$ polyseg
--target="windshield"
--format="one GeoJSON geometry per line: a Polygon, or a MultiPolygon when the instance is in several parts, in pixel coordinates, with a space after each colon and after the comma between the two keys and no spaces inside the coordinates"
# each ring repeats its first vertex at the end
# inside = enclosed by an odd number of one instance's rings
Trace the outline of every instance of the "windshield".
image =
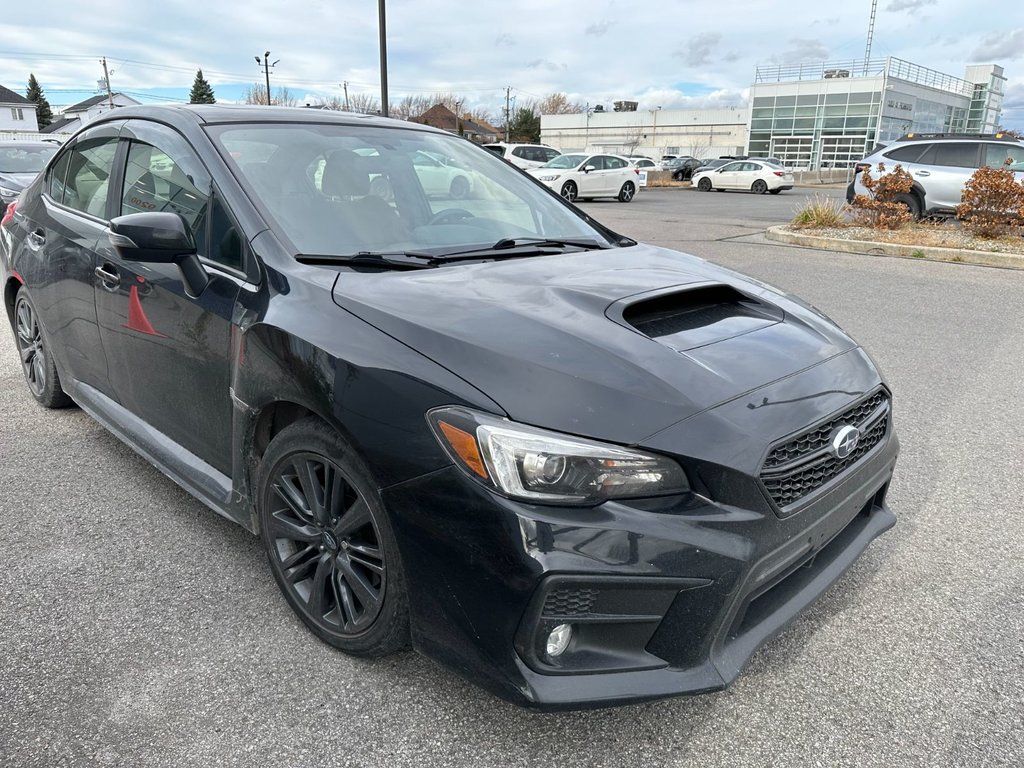
{"type": "Polygon", "coordinates": [[[57,150],[58,146],[40,146],[29,145],[25,146],[0,146],[0,173],[37,173],[42,170],[48,160],[57,150]]]}
{"type": "Polygon", "coordinates": [[[612,243],[604,233],[494,154],[453,135],[377,126],[298,124],[220,125],[209,129],[229,163],[233,163],[252,196],[300,254],[347,256],[354,254],[424,252],[439,255],[489,247],[503,240],[529,239],[592,241],[603,248],[612,243]]]}
{"type": "Polygon", "coordinates": [[[588,156],[581,154],[563,154],[553,159],[541,167],[545,168],[566,169],[577,168],[588,156]]]}

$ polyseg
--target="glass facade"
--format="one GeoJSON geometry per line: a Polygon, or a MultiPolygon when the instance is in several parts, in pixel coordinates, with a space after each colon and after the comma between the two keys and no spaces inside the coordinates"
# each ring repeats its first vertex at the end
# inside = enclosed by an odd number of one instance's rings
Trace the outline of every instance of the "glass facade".
{"type": "Polygon", "coordinates": [[[881,91],[866,91],[766,96],[755,96],[752,102],[748,153],[753,156],[770,156],[780,158],[788,167],[799,169],[822,167],[848,167],[864,156],[873,146],[881,109],[881,91]]]}

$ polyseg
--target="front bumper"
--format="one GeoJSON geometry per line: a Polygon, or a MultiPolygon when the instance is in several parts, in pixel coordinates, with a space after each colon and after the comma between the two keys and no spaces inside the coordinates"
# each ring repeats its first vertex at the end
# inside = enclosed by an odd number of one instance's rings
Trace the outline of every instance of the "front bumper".
{"type": "Polygon", "coordinates": [[[634,504],[608,503],[594,509],[575,510],[524,504],[493,495],[452,467],[386,490],[383,497],[392,515],[407,577],[415,647],[476,683],[517,704],[547,709],[587,708],[717,690],[732,682],[753,653],[837,580],[873,540],[896,522],[884,499],[899,450],[895,434],[890,436],[810,506],[782,520],[769,508],[758,511],[693,499],[665,499],[634,504]],[[575,645],[558,661],[543,658],[541,639],[560,622],[576,625],[575,645]]]}

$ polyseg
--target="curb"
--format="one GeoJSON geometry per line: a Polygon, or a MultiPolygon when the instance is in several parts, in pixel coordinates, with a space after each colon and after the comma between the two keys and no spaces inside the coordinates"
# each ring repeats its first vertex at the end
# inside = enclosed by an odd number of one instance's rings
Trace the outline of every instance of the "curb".
{"type": "Polygon", "coordinates": [[[847,240],[800,233],[787,229],[785,225],[777,225],[767,229],[765,235],[767,239],[789,244],[824,250],[880,256],[897,257],[1018,269],[1024,269],[1024,255],[940,247],[907,245],[854,240],[847,240]]]}

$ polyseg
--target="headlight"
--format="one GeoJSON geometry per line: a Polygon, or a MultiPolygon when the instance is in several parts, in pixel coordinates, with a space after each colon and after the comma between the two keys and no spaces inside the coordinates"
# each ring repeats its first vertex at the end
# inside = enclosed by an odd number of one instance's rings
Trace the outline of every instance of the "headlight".
{"type": "Polygon", "coordinates": [[[17,190],[0,186],[0,195],[7,197],[15,197],[20,194],[20,190],[17,190]]]}
{"type": "Polygon", "coordinates": [[[561,175],[550,175],[540,176],[539,179],[546,182],[555,181],[559,179],[561,175]]]}
{"type": "Polygon", "coordinates": [[[688,492],[689,484],[682,468],[669,458],[540,429],[458,407],[445,407],[428,412],[428,420],[437,439],[457,464],[473,478],[510,497],[542,503],[593,505],[609,499],[647,497],[688,492]]]}

